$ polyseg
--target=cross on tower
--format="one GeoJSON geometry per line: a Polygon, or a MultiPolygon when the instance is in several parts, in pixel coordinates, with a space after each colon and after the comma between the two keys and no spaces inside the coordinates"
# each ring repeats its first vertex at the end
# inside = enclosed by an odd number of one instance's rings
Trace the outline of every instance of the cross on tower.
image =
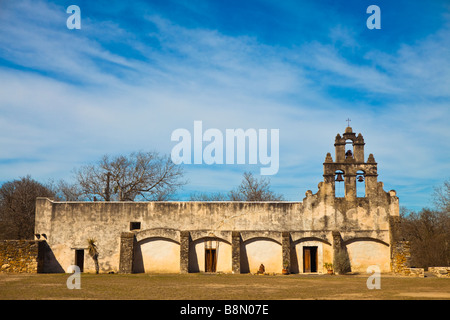
{"type": "Polygon", "coordinates": [[[348,127],[350,127],[350,124],[349,124],[351,120],[351,119],[348,118],[346,121],[348,122],[348,127]]]}

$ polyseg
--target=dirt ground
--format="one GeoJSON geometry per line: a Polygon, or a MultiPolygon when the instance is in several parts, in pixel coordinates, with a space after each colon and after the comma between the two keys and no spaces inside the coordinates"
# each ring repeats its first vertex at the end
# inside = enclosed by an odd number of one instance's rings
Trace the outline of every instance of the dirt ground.
{"type": "Polygon", "coordinates": [[[432,299],[445,300],[450,300],[450,279],[431,277],[420,278],[389,275],[381,275],[380,282],[380,289],[368,289],[367,284],[368,275],[256,275],[244,274],[240,275],[199,273],[195,274],[128,274],[89,274],[81,273],[80,278],[80,289],[68,289],[67,282],[70,274],[0,274],[0,300],[7,300],[64,300],[68,299],[87,300],[95,299],[108,300],[266,300],[407,300],[415,299],[424,300],[432,299]]]}

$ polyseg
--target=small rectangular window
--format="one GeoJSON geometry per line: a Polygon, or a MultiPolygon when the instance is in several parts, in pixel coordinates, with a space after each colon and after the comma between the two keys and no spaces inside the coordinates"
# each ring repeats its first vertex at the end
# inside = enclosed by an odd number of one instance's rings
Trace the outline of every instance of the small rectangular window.
{"type": "Polygon", "coordinates": [[[130,231],[134,230],[138,230],[141,229],[141,222],[130,222],[130,231]]]}

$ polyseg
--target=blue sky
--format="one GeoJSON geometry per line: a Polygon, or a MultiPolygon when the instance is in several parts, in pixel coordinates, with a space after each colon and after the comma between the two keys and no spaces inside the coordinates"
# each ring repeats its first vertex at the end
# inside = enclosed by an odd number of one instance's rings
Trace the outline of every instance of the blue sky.
{"type": "MultiPolygon", "coordinates": [[[[152,150],[168,154],[175,144],[169,137],[176,128],[193,129],[194,120],[202,120],[204,128],[280,129],[280,168],[277,174],[270,177],[274,191],[284,194],[288,200],[301,201],[307,190],[317,191],[317,185],[322,179],[324,160],[327,152],[334,154],[334,139],[337,133],[343,134],[349,117],[354,131],[364,135],[366,155],[373,153],[378,164],[379,181],[383,181],[385,190],[396,189],[401,205],[416,210],[430,205],[432,189],[450,176],[450,6],[447,1],[223,1],[116,1],[38,1],[4,0],[0,5],[0,182],[28,175],[40,181],[64,179],[71,181],[73,168],[98,160],[102,155],[152,150]],[[81,30],[68,30],[66,8],[73,3],[81,8],[81,30]],[[381,30],[368,30],[366,8],[373,3],[381,8],[381,30]]],[[[193,192],[227,191],[238,185],[245,169],[259,174],[259,166],[243,165],[190,165],[185,167],[189,183],[178,196],[183,199],[193,192]]]]}

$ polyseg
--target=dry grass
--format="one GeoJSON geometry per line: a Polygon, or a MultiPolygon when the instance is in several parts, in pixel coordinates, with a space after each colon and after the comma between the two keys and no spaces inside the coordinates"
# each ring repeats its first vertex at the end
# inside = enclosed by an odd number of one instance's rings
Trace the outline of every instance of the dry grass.
{"type": "Polygon", "coordinates": [[[162,274],[158,275],[138,274],[125,275],[121,274],[81,274],[81,289],[69,290],[66,285],[69,274],[0,274],[0,299],[5,300],[56,299],[60,300],[73,299],[92,299],[175,300],[270,300],[313,299],[336,300],[334,299],[357,300],[375,299],[379,300],[406,299],[450,299],[450,279],[436,278],[419,278],[382,275],[381,280],[381,289],[369,290],[366,285],[367,275],[330,276],[326,275],[290,275],[286,276],[280,275],[272,276],[212,274],[201,274],[162,274]]]}

